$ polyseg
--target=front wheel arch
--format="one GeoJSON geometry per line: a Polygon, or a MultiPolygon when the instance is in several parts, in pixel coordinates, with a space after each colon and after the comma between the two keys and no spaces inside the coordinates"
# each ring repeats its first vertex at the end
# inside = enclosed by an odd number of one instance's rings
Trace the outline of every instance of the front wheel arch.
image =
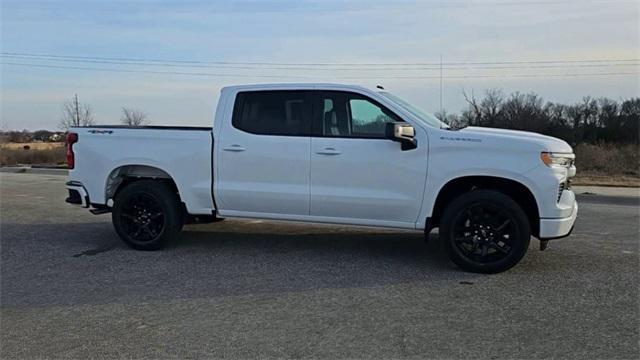
{"type": "Polygon", "coordinates": [[[525,213],[529,222],[532,235],[538,237],[539,233],[539,210],[536,199],[530,189],[525,185],[515,180],[503,177],[483,176],[465,176],[453,179],[447,182],[439,191],[433,206],[432,214],[427,221],[429,228],[439,227],[443,213],[448,205],[458,197],[471,191],[478,190],[493,190],[501,193],[509,197],[519,205],[525,213]]]}

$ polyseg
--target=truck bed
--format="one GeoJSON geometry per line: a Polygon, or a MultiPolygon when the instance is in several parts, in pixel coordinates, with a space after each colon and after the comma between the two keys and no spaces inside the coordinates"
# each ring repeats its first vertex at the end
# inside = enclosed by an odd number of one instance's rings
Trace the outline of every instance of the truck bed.
{"type": "Polygon", "coordinates": [[[212,189],[212,157],[213,135],[211,127],[159,126],[139,126],[105,125],[103,126],[76,127],[69,130],[78,134],[78,142],[73,145],[75,156],[75,168],[70,171],[70,180],[81,182],[91,196],[90,203],[105,205],[108,198],[105,192],[105,181],[125,167],[136,166],[136,171],[167,174],[176,186],[190,214],[210,214],[213,208],[212,189]]]}

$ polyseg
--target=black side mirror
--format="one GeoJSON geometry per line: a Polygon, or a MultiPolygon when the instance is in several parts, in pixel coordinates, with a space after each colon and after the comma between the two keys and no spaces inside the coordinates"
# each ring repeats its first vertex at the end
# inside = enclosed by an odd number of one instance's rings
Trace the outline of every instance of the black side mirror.
{"type": "Polygon", "coordinates": [[[410,125],[404,122],[394,122],[392,123],[386,123],[385,131],[385,135],[389,140],[400,142],[402,151],[411,150],[417,148],[417,141],[415,138],[415,132],[414,128],[410,125]]]}

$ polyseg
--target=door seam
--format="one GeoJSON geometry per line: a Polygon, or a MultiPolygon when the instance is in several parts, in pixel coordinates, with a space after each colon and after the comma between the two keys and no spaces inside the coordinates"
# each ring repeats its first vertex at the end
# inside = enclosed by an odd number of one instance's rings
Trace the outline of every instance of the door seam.
{"type": "Polygon", "coordinates": [[[312,196],[311,191],[312,163],[312,137],[309,137],[309,150],[308,157],[309,161],[308,184],[308,204],[309,202],[308,211],[308,216],[311,216],[311,208],[312,204],[311,200],[312,196]]]}

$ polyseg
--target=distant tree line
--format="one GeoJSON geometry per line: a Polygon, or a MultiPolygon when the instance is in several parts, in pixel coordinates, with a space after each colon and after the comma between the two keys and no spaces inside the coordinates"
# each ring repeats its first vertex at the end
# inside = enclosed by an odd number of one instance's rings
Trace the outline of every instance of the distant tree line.
{"type": "Polygon", "coordinates": [[[490,89],[485,92],[483,98],[477,98],[472,94],[464,94],[468,105],[460,114],[437,113],[436,115],[454,127],[479,126],[522,130],[536,132],[560,138],[574,145],[582,143],[597,143],[602,142],[636,144],[640,143],[640,98],[633,98],[619,102],[608,98],[600,98],[584,97],[580,102],[570,105],[546,102],[538,95],[534,93],[525,94],[516,92],[506,96],[500,89],[490,89]]]}
{"type": "MultiPolygon", "coordinates": [[[[584,97],[580,102],[569,105],[544,101],[540,96],[534,93],[525,94],[516,92],[506,96],[500,89],[488,89],[481,99],[472,94],[463,93],[468,105],[460,114],[436,113],[437,117],[454,127],[479,126],[532,131],[560,138],[574,145],[582,143],[599,143],[640,144],[640,97],[617,101],[607,98],[584,97]]],[[[77,96],[63,105],[60,128],[65,131],[72,126],[91,126],[94,122],[91,107],[78,101],[77,96]]],[[[44,130],[32,132],[26,130],[0,132],[0,142],[61,141],[64,133],[44,130]]],[[[134,126],[149,124],[147,114],[138,110],[124,107],[122,111],[121,123],[134,126]]],[[[360,129],[361,131],[376,130],[385,124],[382,118],[370,125],[373,129],[360,129]]]]}

